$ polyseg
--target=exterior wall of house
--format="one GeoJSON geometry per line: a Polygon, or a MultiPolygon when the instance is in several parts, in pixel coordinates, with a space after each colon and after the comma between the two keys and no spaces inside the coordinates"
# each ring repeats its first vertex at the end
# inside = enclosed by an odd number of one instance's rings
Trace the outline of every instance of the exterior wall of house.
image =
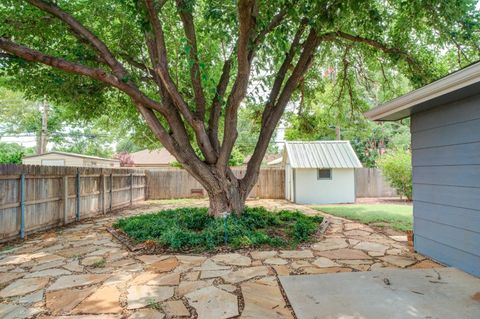
{"type": "Polygon", "coordinates": [[[411,118],[414,210],[414,244],[417,251],[449,266],[453,266],[480,277],[480,93],[461,100],[414,114],[411,118]]]}
{"type": "Polygon", "coordinates": [[[294,202],[301,204],[323,204],[346,203],[351,203],[355,202],[355,183],[354,170],[353,168],[343,169],[332,169],[331,179],[317,179],[317,169],[308,169],[298,168],[294,170],[294,202]]]}
{"type": "Polygon", "coordinates": [[[33,165],[56,166],[64,166],[87,167],[101,167],[105,168],[120,167],[120,162],[106,161],[100,159],[96,159],[84,158],[76,156],[71,156],[52,153],[54,154],[45,154],[41,156],[28,157],[23,159],[22,163],[26,165],[33,165]]]}

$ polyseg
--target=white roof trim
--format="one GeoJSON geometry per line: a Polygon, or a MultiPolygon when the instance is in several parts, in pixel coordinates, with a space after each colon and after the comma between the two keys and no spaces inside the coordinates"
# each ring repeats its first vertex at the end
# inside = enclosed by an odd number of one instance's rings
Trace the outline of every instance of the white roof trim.
{"type": "Polygon", "coordinates": [[[380,120],[395,113],[411,108],[416,105],[463,88],[476,83],[480,81],[480,62],[479,62],[453,73],[427,85],[372,109],[364,114],[366,117],[372,120],[380,120]]]}

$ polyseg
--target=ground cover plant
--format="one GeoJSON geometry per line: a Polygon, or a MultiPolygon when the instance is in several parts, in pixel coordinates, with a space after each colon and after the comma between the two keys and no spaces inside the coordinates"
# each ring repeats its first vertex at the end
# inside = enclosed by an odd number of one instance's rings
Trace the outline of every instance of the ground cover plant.
{"type": "Polygon", "coordinates": [[[208,214],[208,208],[183,208],[164,210],[159,212],[119,219],[113,226],[127,234],[134,242],[139,243],[147,241],[153,241],[161,248],[174,251],[193,251],[197,252],[218,250],[257,247],[295,247],[301,243],[310,241],[318,230],[322,220],[322,216],[307,216],[297,211],[289,211],[271,212],[263,208],[247,208],[242,215],[230,215],[225,218],[216,218],[208,214]]]}
{"type": "Polygon", "coordinates": [[[413,220],[413,213],[412,206],[408,205],[394,205],[390,204],[386,205],[376,204],[355,204],[351,205],[338,205],[317,207],[316,209],[332,215],[358,221],[365,224],[369,224],[375,226],[382,226],[389,227],[395,230],[402,231],[412,230],[413,220]]]}

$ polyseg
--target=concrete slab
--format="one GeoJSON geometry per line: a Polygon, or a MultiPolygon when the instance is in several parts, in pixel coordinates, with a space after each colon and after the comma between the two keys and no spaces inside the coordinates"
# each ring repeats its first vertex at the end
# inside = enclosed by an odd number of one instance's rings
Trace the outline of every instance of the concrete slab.
{"type": "Polygon", "coordinates": [[[375,271],[297,276],[279,276],[280,281],[298,319],[370,319],[441,318],[451,318],[476,319],[480,318],[480,279],[453,268],[438,268],[436,269],[385,269],[375,271]]]}

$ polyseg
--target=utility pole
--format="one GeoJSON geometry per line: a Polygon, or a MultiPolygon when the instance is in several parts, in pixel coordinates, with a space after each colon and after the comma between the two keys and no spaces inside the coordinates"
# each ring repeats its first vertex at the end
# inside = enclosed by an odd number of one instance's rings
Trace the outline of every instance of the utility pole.
{"type": "Polygon", "coordinates": [[[341,140],[341,130],[340,126],[337,125],[335,128],[336,140],[341,140]]]}
{"type": "Polygon", "coordinates": [[[48,141],[48,104],[45,102],[43,102],[40,107],[40,110],[42,114],[42,124],[39,138],[39,142],[37,145],[37,154],[45,154],[48,141]]]}

